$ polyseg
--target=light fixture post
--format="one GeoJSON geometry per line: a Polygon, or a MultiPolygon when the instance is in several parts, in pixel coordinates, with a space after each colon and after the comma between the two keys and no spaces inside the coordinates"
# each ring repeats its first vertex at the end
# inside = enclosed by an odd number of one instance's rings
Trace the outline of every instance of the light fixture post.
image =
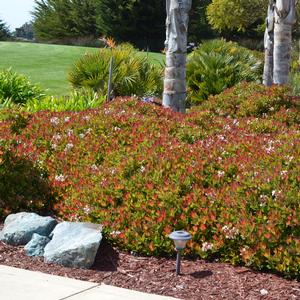
{"type": "Polygon", "coordinates": [[[181,261],[181,251],[185,249],[186,245],[186,243],[190,240],[192,236],[187,232],[182,230],[178,231],[176,231],[172,232],[169,236],[174,242],[176,251],[177,251],[176,266],[176,275],[180,275],[181,261]]]}
{"type": "Polygon", "coordinates": [[[176,275],[180,275],[181,258],[181,253],[179,249],[177,252],[176,267],[176,275]]]}

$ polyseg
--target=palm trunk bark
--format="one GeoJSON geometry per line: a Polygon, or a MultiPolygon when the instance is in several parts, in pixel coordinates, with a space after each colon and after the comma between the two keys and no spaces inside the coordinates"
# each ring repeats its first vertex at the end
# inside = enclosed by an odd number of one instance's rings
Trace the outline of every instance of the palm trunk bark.
{"type": "Polygon", "coordinates": [[[274,84],[287,84],[288,80],[289,71],[291,56],[292,32],[292,25],[296,22],[295,11],[295,0],[276,0],[275,11],[274,37],[274,69],[273,78],[274,84]]]}
{"type": "Polygon", "coordinates": [[[164,83],[163,106],[170,107],[172,110],[185,113],[186,91],[186,62],[187,44],[188,14],[191,8],[192,0],[166,0],[167,19],[166,20],[166,40],[165,44],[166,52],[166,63],[164,83]]]}
{"type": "Polygon", "coordinates": [[[270,0],[269,3],[268,10],[268,14],[266,20],[266,27],[264,39],[265,57],[264,67],[263,78],[263,84],[267,86],[271,86],[273,83],[273,71],[274,63],[273,65],[274,56],[273,58],[274,46],[274,16],[275,0],[270,0]]]}

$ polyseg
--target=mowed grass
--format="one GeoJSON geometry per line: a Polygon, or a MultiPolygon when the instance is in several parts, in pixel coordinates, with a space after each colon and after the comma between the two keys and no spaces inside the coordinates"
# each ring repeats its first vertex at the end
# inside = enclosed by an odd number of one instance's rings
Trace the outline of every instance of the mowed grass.
{"type": "MultiPolygon", "coordinates": [[[[93,52],[97,51],[97,48],[82,47],[74,46],[54,45],[33,43],[11,42],[0,42],[0,69],[5,69],[10,68],[14,71],[24,74],[30,78],[31,82],[40,84],[42,88],[47,89],[47,94],[57,96],[66,95],[70,92],[71,87],[67,79],[68,73],[75,61],[82,55],[89,52],[93,52]]],[[[159,53],[149,53],[148,56],[153,62],[158,63],[164,61],[164,56],[159,53]]],[[[141,55],[148,55],[144,52],[141,52],[141,55]]]]}

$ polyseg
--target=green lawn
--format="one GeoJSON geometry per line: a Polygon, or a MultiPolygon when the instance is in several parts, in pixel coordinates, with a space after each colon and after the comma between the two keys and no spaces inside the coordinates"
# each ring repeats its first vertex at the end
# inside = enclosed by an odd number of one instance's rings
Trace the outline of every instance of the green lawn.
{"type": "MultiPolygon", "coordinates": [[[[97,51],[96,48],[42,44],[32,43],[10,42],[0,42],[0,69],[11,68],[15,71],[29,76],[30,80],[35,83],[39,83],[42,87],[48,90],[47,94],[54,95],[67,95],[71,88],[67,80],[67,74],[73,63],[82,55],[87,52],[97,51]]],[[[149,53],[149,58],[155,61],[163,61],[163,55],[159,53],[149,53]]]]}

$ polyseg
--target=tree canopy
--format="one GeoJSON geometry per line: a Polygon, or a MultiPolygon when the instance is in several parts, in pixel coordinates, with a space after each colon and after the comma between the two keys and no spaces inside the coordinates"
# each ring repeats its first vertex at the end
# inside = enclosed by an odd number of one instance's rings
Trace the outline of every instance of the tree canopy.
{"type": "Polygon", "coordinates": [[[97,32],[96,25],[96,8],[99,1],[100,0],[35,0],[35,5],[33,13],[34,19],[34,29],[37,39],[42,40],[64,39],[69,37],[73,38],[85,36],[96,36],[97,32]]]}
{"type": "Polygon", "coordinates": [[[163,42],[165,38],[165,19],[166,15],[165,2],[160,0],[100,0],[98,8],[98,17],[97,21],[99,31],[102,31],[104,35],[111,36],[118,41],[123,41],[130,42],[142,48],[163,48],[163,42]]]}
{"type": "Polygon", "coordinates": [[[10,31],[8,27],[4,21],[0,19],[0,40],[6,40],[10,38],[11,36],[11,35],[10,31]]]}
{"type": "Polygon", "coordinates": [[[210,4],[207,9],[207,15],[209,22],[215,30],[217,30],[221,32],[227,30],[232,30],[245,31],[249,29],[257,28],[258,25],[264,25],[268,1],[264,0],[212,0],[210,4]]]}
{"type": "MultiPolygon", "coordinates": [[[[119,42],[129,42],[140,48],[155,50],[160,50],[164,48],[166,10],[165,1],[157,0],[35,0],[35,7],[33,12],[35,37],[39,40],[47,41],[52,40],[61,40],[64,42],[70,38],[78,38],[90,36],[96,38],[103,35],[112,37],[119,42]]],[[[213,37],[214,33],[207,21],[206,12],[207,5],[211,3],[211,0],[205,0],[201,1],[193,1],[193,6],[190,13],[189,34],[189,40],[194,42],[213,37]]]]}

